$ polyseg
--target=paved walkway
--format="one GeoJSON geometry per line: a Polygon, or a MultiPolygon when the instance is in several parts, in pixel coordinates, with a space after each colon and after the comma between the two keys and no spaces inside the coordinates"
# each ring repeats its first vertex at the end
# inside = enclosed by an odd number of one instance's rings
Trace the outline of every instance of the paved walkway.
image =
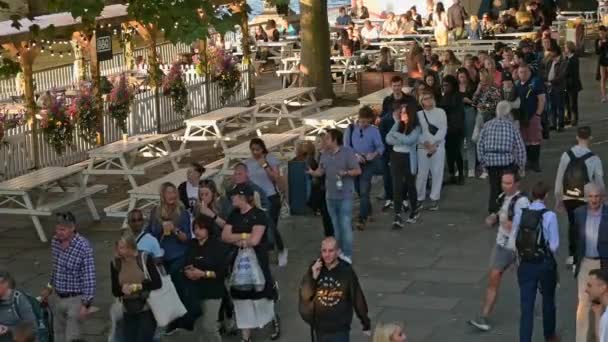
{"type": "MultiPolygon", "coordinates": [[[[375,213],[375,221],[363,232],[355,232],[355,249],[354,262],[368,300],[372,321],[396,321],[405,322],[410,341],[439,342],[473,342],[477,341],[512,342],[518,339],[519,296],[514,271],[507,272],[492,321],[495,330],[481,335],[465,324],[466,320],[477,314],[486,282],[486,272],[490,251],[495,239],[495,230],[486,228],[482,223],[486,211],[487,181],[467,179],[466,186],[444,188],[439,212],[423,212],[420,222],[395,233],[390,228],[392,214],[375,213]]],[[[297,309],[297,292],[300,279],[311,261],[317,256],[322,231],[320,218],[306,217],[292,217],[282,221],[281,227],[290,250],[290,259],[287,268],[275,271],[281,287],[280,311],[283,322],[283,341],[298,342],[309,341],[309,330],[299,317],[297,309]]],[[[4,224],[0,225],[0,269],[7,269],[14,273],[21,288],[35,292],[47,282],[50,266],[50,251],[48,245],[39,243],[29,219],[2,215],[4,224]]],[[[88,320],[85,328],[87,341],[103,341],[108,328],[107,309],[112,301],[109,276],[109,265],[114,240],[118,237],[121,221],[106,218],[100,223],[92,223],[85,208],[72,208],[81,222],[81,232],[93,242],[98,270],[98,294],[95,304],[102,309],[88,320]]],[[[583,59],[581,63],[585,89],[581,95],[581,124],[591,124],[595,138],[594,151],[604,159],[608,159],[608,106],[600,104],[593,73],[595,69],[595,60],[583,59]]],[[[560,261],[561,283],[558,292],[558,327],[564,341],[574,341],[574,330],[576,287],[571,275],[562,265],[567,241],[564,215],[559,219],[562,238],[560,261]]],[[[565,148],[574,142],[574,130],[570,128],[563,133],[553,134],[551,140],[543,144],[542,157],[543,174],[531,174],[523,181],[524,187],[540,179],[552,184],[560,155],[565,148]]],[[[97,207],[102,208],[125,197],[123,181],[110,184],[109,194],[96,197],[97,207]]],[[[369,341],[360,333],[360,324],[355,320],[353,327],[353,341],[369,341]]],[[[166,341],[192,341],[194,336],[183,334],[170,337],[166,341]]],[[[536,320],[535,341],[542,341],[541,319],[536,320]]],[[[269,331],[261,331],[255,337],[256,341],[269,340],[269,331]]],[[[46,218],[43,223],[51,233],[53,222],[46,218]]],[[[107,183],[107,178],[92,177],[92,182],[107,183]]],[[[210,149],[195,149],[196,157],[210,149]]],[[[376,186],[373,191],[380,192],[380,186],[376,186]]]]}

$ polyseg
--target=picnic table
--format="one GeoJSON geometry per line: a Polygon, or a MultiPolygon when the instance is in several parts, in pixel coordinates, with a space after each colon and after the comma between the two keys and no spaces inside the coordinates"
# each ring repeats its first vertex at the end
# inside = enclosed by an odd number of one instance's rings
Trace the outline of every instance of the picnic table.
{"type": "Polygon", "coordinates": [[[256,104],[256,108],[254,114],[255,118],[271,118],[276,119],[277,126],[282,118],[286,118],[292,129],[296,127],[293,121],[294,118],[298,119],[302,116],[304,108],[308,106],[318,106],[314,93],[316,89],[315,87],[296,87],[292,88],[287,88],[272,92],[255,98],[256,104]],[[302,106],[303,108],[294,112],[289,111],[288,106],[302,106]]]}
{"type": "Polygon", "coordinates": [[[303,124],[309,126],[314,127],[312,131],[307,134],[311,135],[316,135],[320,134],[329,128],[335,128],[337,127],[344,128],[352,122],[353,118],[357,116],[359,109],[356,105],[349,107],[333,107],[321,112],[314,114],[303,119],[303,124]]]}
{"type": "MultiPolygon", "coordinates": [[[[176,187],[187,179],[188,168],[182,168],[145,184],[136,187],[128,191],[129,197],[108,207],[104,208],[107,216],[124,218],[123,227],[126,227],[126,219],[129,212],[134,209],[139,209],[144,211],[158,205],[160,201],[160,188],[163,183],[169,182],[175,185],[176,187]]],[[[218,174],[219,170],[215,169],[207,169],[200,179],[206,179],[211,178],[218,174]]]]}
{"type": "Polygon", "coordinates": [[[417,34],[406,34],[384,35],[380,35],[380,39],[383,40],[393,41],[396,40],[413,40],[418,42],[421,43],[430,41],[434,36],[433,34],[429,34],[419,33],[417,34]]]}
{"type": "Polygon", "coordinates": [[[81,166],[72,166],[68,167],[46,167],[0,183],[0,214],[27,215],[31,217],[39,237],[42,242],[48,241],[38,216],[50,216],[55,211],[72,203],[79,202],[84,199],[94,220],[100,219],[91,196],[99,192],[107,190],[107,185],[98,185],[88,186],[81,166]],[[76,185],[74,181],[67,182],[71,179],[76,179],[76,185]]]}
{"type": "MultiPolygon", "coordinates": [[[[300,135],[300,129],[294,129],[285,133],[275,134],[266,134],[260,137],[264,142],[269,152],[277,153],[281,157],[285,157],[290,155],[295,149],[295,145],[289,145],[299,139],[300,135]]],[[[226,150],[220,174],[224,175],[229,174],[229,170],[231,170],[234,164],[235,164],[251,157],[251,153],[248,140],[247,141],[226,150]]]]}
{"type": "Polygon", "coordinates": [[[88,154],[90,158],[87,163],[87,168],[84,172],[86,181],[89,175],[122,175],[126,177],[133,188],[138,187],[133,175],[144,175],[149,168],[169,162],[172,164],[175,171],[179,168],[177,162],[182,156],[190,154],[190,150],[186,149],[181,149],[178,151],[173,151],[169,143],[170,134],[148,134],[128,137],[127,141],[121,140],[89,151],[88,154]],[[154,157],[142,164],[135,164],[138,156],[149,157],[154,157]]]}
{"type": "Polygon", "coordinates": [[[256,123],[256,119],[254,113],[256,106],[250,107],[227,107],[193,117],[184,121],[186,125],[182,143],[180,147],[180,151],[184,151],[188,141],[214,141],[216,147],[219,143],[224,151],[227,149],[226,141],[233,141],[242,136],[247,135],[256,130],[259,137],[261,134],[260,129],[270,123],[266,122],[256,123]],[[227,127],[232,127],[241,128],[230,132],[226,132],[227,127]]]}
{"type": "MultiPolygon", "coordinates": [[[[389,96],[392,92],[391,88],[388,87],[369,94],[359,98],[358,100],[361,106],[371,106],[369,107],[381,106],[385,97],[389,96]]],[[[413,91],[411,87],[403,87],[402,89],[404,93],[409,94],[413,91]]]]}

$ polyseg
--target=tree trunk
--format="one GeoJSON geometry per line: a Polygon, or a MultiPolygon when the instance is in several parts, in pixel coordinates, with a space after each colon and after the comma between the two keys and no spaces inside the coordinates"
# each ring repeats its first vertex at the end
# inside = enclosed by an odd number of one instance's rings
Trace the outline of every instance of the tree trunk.
{"type": "Polygon", "coordinates": [[[36,107],[34,93],[33,64],[33,59],[24,56],[21,59],[21,66],[23,71],[25,104],[27,109],[27,120],[32,132],[32,152],[35,170],[40,168],[39,141],[39,137],[36,116],[36,107]]]}
{"type": "Polygon", "coordinates": [[[128,32],[128,24],[124,23],[126,24],[122,24],[123,30],[123,39],[122,43],[124,59],[125,64],[127,70],[133,70],[135,66],[134,51],[134,46],[132,34],[128,32]]]}
{"type": "Polygon", "coordinates": [[[302,49],[300,70],[303,86],[317,87],[317,95],[321,98],[333,98],[334,96],[330,65],[330,52],[329,29],[327,6],[327,0],[300,0],[300,18],[302,49]]]}
{"type": "Polygon", "coordinates": [[[203,71],[204,71],[204,76],[205,84],[204,88],[205,108],[205,112],[207,113],[211,111],[210,90],[211,83],[210,76],[211,76],[210,71],[208,67],[209,66],[208,55],[208,42],[206,37],[199,39],[199,48],[201,61],[205,67],[203,71]]]}
{"type": "Polygon", "coordinates": [[[70,42],[72,49],[74,53],[74,76],[77,81],[83,81],[86,77],[85,60],[82,47],[79,41],[71,40],[70,42]]]}
{"type": "Polygon", "coordinates": [[[104,124],[103,101],[101,91],[101,78],[99,61],[97,57],[96,42],[96,35],[94,32],[90,37],[89,53],[90,59],[90,69],[92,85],[92,94],[95,100],[94,104],[97,115],[97,145],[100,146],[104,144],[104,124]]]}
{"type": "Polygon", "coordinates": [[[161,86],[160,77],[161,77],[158,62],[158,55],[156,47],[156,32],[154,28],[147,28],[149,34],[148,45],[148,63],[149,67],[150,83],[152,87],[154,95],[155,114],[156,126],[156,130],[159,135],[162,128],[161,121],[160,104],[160,100],[159,87],[161,86]]]}

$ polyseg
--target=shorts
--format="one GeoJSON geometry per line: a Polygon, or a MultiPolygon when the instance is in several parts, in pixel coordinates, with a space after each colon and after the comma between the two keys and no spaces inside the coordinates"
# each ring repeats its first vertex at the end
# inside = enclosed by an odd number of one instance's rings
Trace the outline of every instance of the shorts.
{"type": "Polygon", "coordinates": [[[490,269],[495,270],[499,270],[503,272],[507,269],[513,264],[514,264],[516,260],[516,256],[515,251],[506,248],[502,246],[496,244],[493,249],[490,260],[490,269]]]}

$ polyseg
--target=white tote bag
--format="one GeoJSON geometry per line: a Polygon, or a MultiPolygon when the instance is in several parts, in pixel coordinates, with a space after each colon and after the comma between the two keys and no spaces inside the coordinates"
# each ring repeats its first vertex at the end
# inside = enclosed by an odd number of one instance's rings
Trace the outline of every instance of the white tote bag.
{"type": "MultiPolygon", "coordinates": [[[[176,319],[186,314],[187,310],[181,301],[174,285],[169,275],[159,272],[161,278],[162,284],[161,288],[150,292],[147,301],[159,327],[164,327],[176,319]]],[[[144,259],[142,262],[146,279],[151,279],[144,259]]]]}

